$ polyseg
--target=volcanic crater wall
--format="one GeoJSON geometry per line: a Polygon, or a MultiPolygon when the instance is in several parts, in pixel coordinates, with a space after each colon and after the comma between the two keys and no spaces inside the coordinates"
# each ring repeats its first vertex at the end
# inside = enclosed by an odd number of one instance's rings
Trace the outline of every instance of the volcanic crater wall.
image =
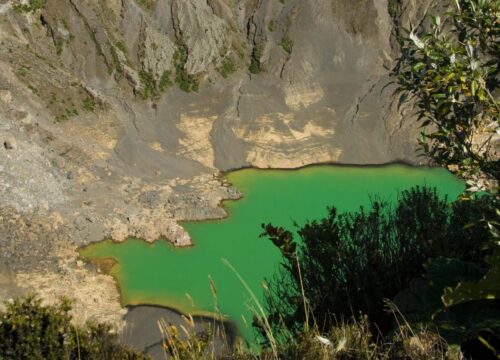
{"type": "MultiPolygon", "coordinates": [[[[30,290],[44,277],[42,293],[49,300],[65,294],[72,297],[86,278],[90,294],[96,283],[112,281],[77,262],[75,248],[107,237],[120,241],[131,235],[152,241],[164,236],[177,245],[190,245],[189,235],[177,224],[178,220],[224,217],[224,211],[218,206],[221,200],[241,196],[218,176],[220,171],[247,166],[270,167],[295,167],[321,162],[376,164],[400,160],[415,163],[416,124],[409,108],[396,109],[390,75],[399,53],[396,38],[402,27],[419,24],[434,2],[427,0],[50,0],[44,2],[0,0],[0,247],[0,298],[30,290]]],[[[100,305],[90,302],[80,307],[110,314],[110,318],[120,319],[116,297],[111,296],[100,305]]],[[[87,318],[93,314],[80,311],[87,318]]]]}

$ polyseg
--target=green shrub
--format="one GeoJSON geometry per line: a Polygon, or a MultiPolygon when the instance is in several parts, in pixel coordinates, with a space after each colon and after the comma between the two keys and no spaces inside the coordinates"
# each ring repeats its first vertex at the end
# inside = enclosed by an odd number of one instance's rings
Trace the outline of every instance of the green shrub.
{"type": "Polygon", "coordinates": [[[61,55],[63,51],[64,45],[64,40],[59,38],[55,40],[55,47],[57,55],[61,55]]]}
{"type": "Polygon", "coordinates": [[[38,94],[38,92],[37,88],[32,85],[28,84],[27,87],[33,92],[31,93],[38,94]]]}
{"type": "Polygon", "coordinates": [[[117,41],[115,45],[116,45],[116,47],[120,50],[126,55],[128,52],[127,48],[124,42],[120,41],[117,41]]]}
{"type": "Polygon", "coordinates": [[[117,343],[116,335],[111,334],[109,326],[101,324],[89,323],[83,327],[78,327],[72,324],[69,312],[71,307],[68,301],[62,301],[59,305],[51,306],[42,306],[40,300],[32,296],[23,299],[17,299],[10,303],[6,303],[6,310],[0,313],[0,359],[8,360],[29,359],[117,359],[145,359],[144,356],[117,343]]]}
{"type": "Polygon", "coordinates": [[[173,84],[170,78],[171,72],[169,71],[164,71],[161,76],[158,85],[158,90],[161,92],[163,92],[168,88],[173,85],[173,84]]]}
{"type": "Polygon", "coordinates": [[[268,24],[267,28],[269,32],[273,32],[275,28],[275,22],[274,20],[270,20],[268,23],[268,24]]]}
{"type": "Polygon", "coordinates": [[[398,9],[400,8],[401,4],[401,0],[389,0],[388,3],[388,10],[389,14],[393,19],[398,13],[398,9]]]}
{"type": "Polygon", "coordinates": [[[46,4],[46,0],[29,0],[27,4],[15,4],[13,5],[13,9],[18,12],[28,13],[29,12],[33,12],[42,9],[46,4]]]}
{"type": "Polygon", "coordinates": [[[249,69],[250,73],[255,74],[262,72],[262,68],[260,60],[261,55],[261,51],[259,47],[255,46],[252,50],[249,69]]]}
{"type": "Polygon", "coordinates": [[[467,180],[469,194],[455,204],[450,226],[447,231],[446,256],[460,257],[464,262],[456,266],[451,266],[456,259],[435,260],[429,264],[423,282],[417,289],[408,289],[403,307],[407,306],[413,290],[415,301],[412,315],[417,317],[419,322],[431,322],[451,341],[461,344],[466,357],[500,359],[500,305],[500,211],[498,189],[498,180],[500,176],[500,160],[496,153],[492,134],[499,130],[498,115],[498,63],[500,26],[498,22],[499,2],[494,0],[455,0],[451,11],[442,16],[429,16],[429,28],[409,29],[406,37],[400,37],[401,55],[396,71],[398,78],[401,103],[411,100],[415,104],[423,130],[420,142],[421,149],[437,163],[446,167],[467,180]],[[490,189],[488,196],[482,197],[476,193],[485,189],[490,189]],[[483,272],[471,270],[480,267],[483,272]]]}
{"type": "Polygon", "coordinates": [[[142,70],[144,71],[140,71],[139,75],[143,86],[142,94],[142,98],[145,100],[150,98],[154,98],[158,95],[156,86],[153,75],[150,72],[142,70]]]}
{"type": "Polygon", "coordinates": [[[32,68],[26,65],[21,65],[18,69],[17,73],[22,77],[27,77],[29,74],[31,69],[32,68]]]}
{"type": "Polygon", "coordinates": [[[400,38],[401,55],[395,72],[398,76],[400,99],[400,103],[411,99],[416,108],[423,130],[420,143],[422,151],[439,164],[448,167],[474,184],[482,177],[490,178],[494,181],[500,178],[500,159],[494,150],[495,145],[491,134],[499,130],[498,78],[499,74],[498,59],[500,51],[499,43],[500,27],[498,19],[500,4],[499,0],[455,0],[453,6],[453,10],[444,16],[429,16],[430,29],[409,29],[406,36],[400,38]]]}
{"type": "Polygon", "coordinates": [[[291,231],[269,225],[263,225],[264,231],[262,235],[268,237],[281,252],[284,260],[283,268],[269,283],[269,292],[265,295],[269,314],[269,321],[278,332],[283,328],[300,331],[304,324],[313,319],[321,326],[320,330],[329,328],[338,320],[348,320],[359,312],[365,314],[384,332],[391,328],[391,320],[384,309],[384,299],[391,299],[424,272],[424,265],[429,258],[441,256],[455,256],[460,259],[480,256],[469,252],[471,246],[483,247],[490,239],[486,227],[476,228],[477,235],[472,246],[469,242],[470,234],[462,225],[484,215],[489,207],[481,201],[472,202],[466,206],[462,204],[447,205],[446,199],[440,199],[435,190],[418,187],[401,193],[394,208],[382,200],[372,200],[371,206],[352,213],[339,214],[335,208],[330,208],[327,217],[317,221],[308,222],[298,230],[300,242],[294,241],[291,231]]]}
{"type": "Polygon", "coordinates": [[[187,71],[185,67],[187,62],[187,48],[184,43],[180,42],[174,55],[175,71],[176,69],[175,81],[178,85],[180,89],[186,92],[194,92],[198,91],[199,87],[199,82],[196,76],[187,73],[187,71]]]}
{"type": "Polygon", "coordinates": [[[488,224],[488,220],[493,219],[498,216],[496,212],[499,207],[499,200],[497,195],[485,194],[483,196],[454,202],[450,222],[446,234],[446,241],[443,251],[446,250],[445,256],[459,258],[465,261],[472,262],[484,265],[486,257],[491,254],[492,249],[495,245],[492,241],[492,234],[490,230],[491,224],[488,224]]]}
{"type": "Polygon", "coordinates": [[[156,0],[136,0],[139,4],[147,9],[152,10],[155,4],[156,4],[156,0]]]}
{"type": "Polygon", "coordinates": [[[112,59],[112,67],[110,67],[111,72],[113,67],[115,69],[116,69],[118,76],[122,75],[123,73],[123,67],[120,61],[120,58],[114,46],[112,45],[110,45],[110,52],[112,59]]]}
{"type": "Polygon", "coordinates": [[[285,35],[281,40],[279,44],[283,49],[284,51],[290,55],[291,55],[293,48],[293,41],[287,36],[289,35],[285,35]]]}
{"type": "Polygon", "coordinates": [[[82,108],[86,111],[94,111],[96,107],[96,103],[94,99],[93,98],[89,96],[90,97],[86,97],[82,102],[82,108]]]}
{"type": "Polygon", "coordinates": [[[236,67],[232,59],[228,57],[224,59],[220,67],[217,69],[223,78],[227,78],[228,76],[236,71],[236,67]]]}

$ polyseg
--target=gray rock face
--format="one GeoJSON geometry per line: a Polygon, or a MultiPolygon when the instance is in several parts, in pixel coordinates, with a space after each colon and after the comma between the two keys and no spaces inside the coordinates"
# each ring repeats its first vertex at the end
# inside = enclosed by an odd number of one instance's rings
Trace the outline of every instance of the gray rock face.
{"type": "Polygon", "coordinates": [[[186,64],[186,69],[189,74],[198,74],[207,70],[208,66],[218,60],[228,52],[231,46],[230,40],[228,36],[228,23],[216,15],[206,0],[172,0],[172,7],[173,13],[178,38],[187,46],[188,52],[188,58],[186,64]]]}
{"type": "Polygon", "coordinates": [[[156,79],[160,79],[162,75],[166,71],[171,71],[173,67],[172,59],[176,50],[175,44],[163,33],[151,26],[147,22],[143,22],[143,26],[141,32],[141,40],[139,52],[142,70],[150,72],[156,79]]]}
{"type": "MultiPolygon", "coordinates": [[[[393,105],[390,73],[398,53],[394,38],[400,27],[419,23],[432,4],[430,0],[394,2],[383,0],[354,1],[300,0],[279,1],[181,0],[81,2],[73,0],[69,3],[50,2],[41,12],[48,34],[65,32],[66,41],[52,39],[62,51],[66,70],[95,88],[122,100],[126,112],[136,120],[132,128],[124,118],[125,134],[118,140],[116,154],[131,166],[139,156],[130,156],[130,148],[145,142],[162,144],[165,157],[179,156],[207,167],[223,170],[250,165],[262,167],[294,167],[316,162],[379,163],[401,160],[415,162],[415,128],[410,116],[400,113],[393,105]],[[165,83],[176,82],[201,81],[201,90],[196,94],[182,94],[174,87],[161,94],[161,79],[165,74],[165,83]],[[153,107],[145,108],[143,99],[130,97],[131,88],[136,95],[155,96],[153,107]],[[91,55],[81,66],[81,51],[89,51],[91,55]],[[247,68],[258,63],[258,74],[251,74],[247,68]],[[76,20],[61,25],[60,16],[76,20]],[[157,131],[160,127],[170,133],[161,136],[157,131]],[[111,95],[108,89],[120,89],[111,95]],[[230,78],[223,80],[218,72],[230,78]],[[129,82],[122,82],[122,73],[129,82]]],[[[152,151],[141,148],[140,153],[152,151]]]]}

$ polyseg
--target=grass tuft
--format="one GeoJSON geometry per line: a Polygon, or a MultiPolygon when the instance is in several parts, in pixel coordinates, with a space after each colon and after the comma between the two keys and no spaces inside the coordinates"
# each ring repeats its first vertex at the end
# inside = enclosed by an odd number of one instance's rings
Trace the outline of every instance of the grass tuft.
{"type": "Polygon", "coordinates": [[[224,59],[220,67],[217,69],[223,78],[228,78],[228,76],[236,71],[236,66],[231,58],[230,59],[229,57],[224,59]]]}
{"type": "Polygon", "coordinates": [[[285,35],[281,40],[279,44],[287,54],[291,55],[293,48],[293,40],[292,40],[287,36],[289,35],[285,35]]]}

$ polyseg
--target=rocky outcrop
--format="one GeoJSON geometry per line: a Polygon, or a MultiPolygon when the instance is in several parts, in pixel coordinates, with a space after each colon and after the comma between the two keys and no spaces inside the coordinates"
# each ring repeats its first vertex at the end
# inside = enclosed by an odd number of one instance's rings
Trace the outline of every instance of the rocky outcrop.
{"type": "MultiPolygon", "coordinates": [[[[120,297],[116,289],[115,281],[112,276],[98,273],[86,267],[82,261],[71,262],[59,264],[58,272],[51,269],[34,273],[21,271],[16,274],[15,281],[19,284],[20,290],[30,294],[35,288],[38,296],[42,299],[43,305],[54,305],[60,303],[61,299],[73,299],[72,308],[70,314],[74,323],[78,325],[82,325],[89,321],[111,324],[113,332],[120,332],[126,324],[123,317],[128,311],[120,305],[120,297]]],[[[78,254],[67,254],[69,260],[78,254]]]]}
{"type": "Polygon", "coordinates": [[[227,54],[231,47],[231,42],[228,36],[228,24],[214,13],[208,2],[203,0],[172,0],[172,7],[175,29],[176,27],[178,41],[186,45],[189,56],[185,65],[186,69],[189,74],[198,74],[206,70],[208,66],[227,54]]]}
{"type": "Polygon", "coordinates": [[[175,44],[169,39],[169,37],[159,31],[144,21],[142,25],[139,49],[139,58],[141,62],[142,71],[150,72],[158,81],[165,72],[169,72],[173,70],[173,65],[172,61],[176,50],[175,44]]]}

